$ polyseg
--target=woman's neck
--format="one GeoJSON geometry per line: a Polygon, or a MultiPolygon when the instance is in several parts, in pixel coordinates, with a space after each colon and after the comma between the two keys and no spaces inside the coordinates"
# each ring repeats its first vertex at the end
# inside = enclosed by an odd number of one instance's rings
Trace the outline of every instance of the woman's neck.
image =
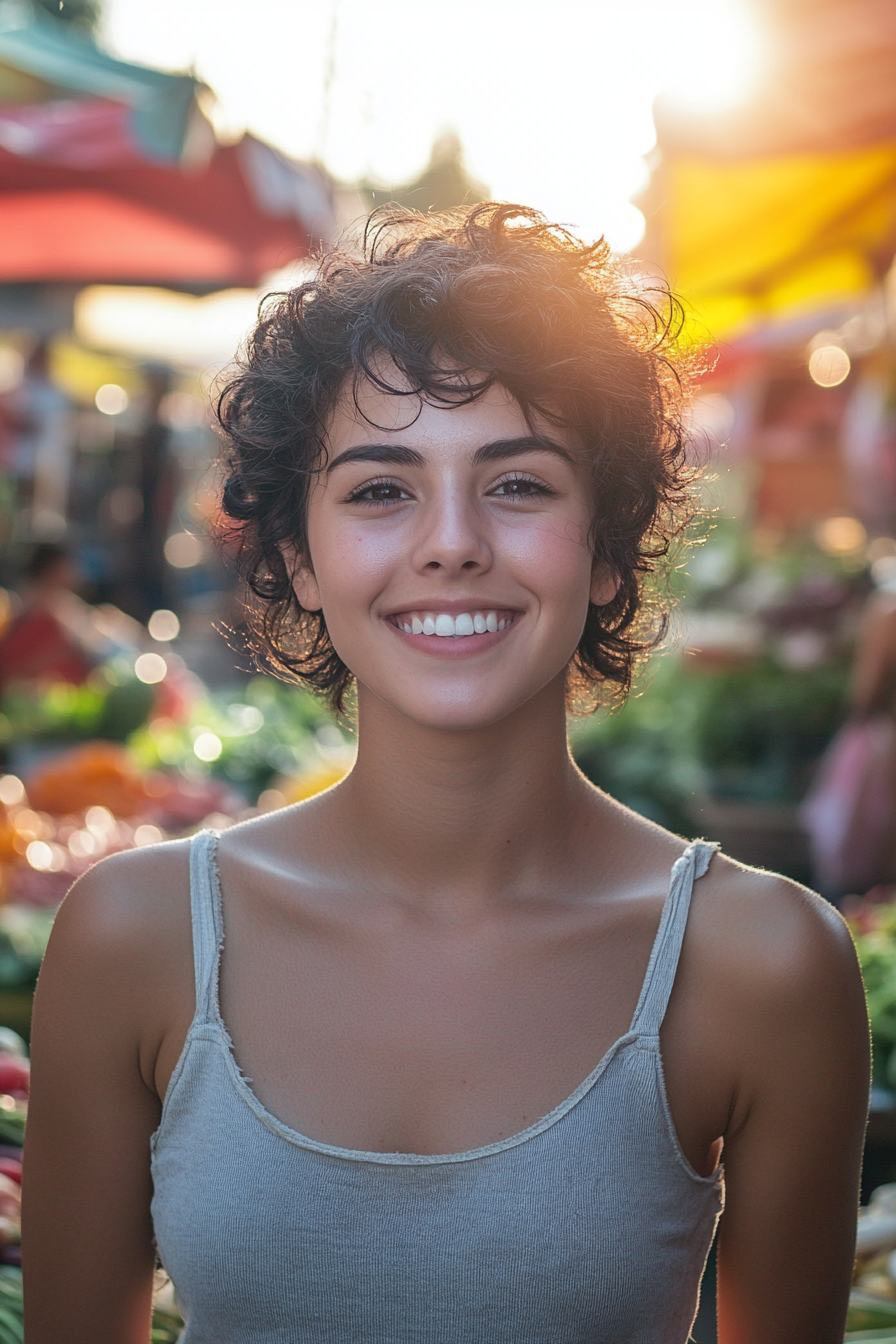
{"type": "Polygon", "coordinates": [[[520,709],[484,730],[443,731],[410,722],[361,688],[359,696],[359,755],[351,777],[331,796],[341,837],[350,837],[351,859],[371,864],[370,871],[386,871],[396,887],[439,905],[444,898],[479,904],[509,891],[538,886],[569,863],[574,836],[581,833],[583,819],[594,815],[588,802],[591,791],[570,759],[567,743],[563,684],[551,684],[520,709]]]}

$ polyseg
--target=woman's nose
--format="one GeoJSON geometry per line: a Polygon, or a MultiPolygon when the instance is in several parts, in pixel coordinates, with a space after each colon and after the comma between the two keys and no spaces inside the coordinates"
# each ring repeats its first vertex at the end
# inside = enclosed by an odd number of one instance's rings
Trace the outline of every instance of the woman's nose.
{"type": "Polygon", "coordinates": [[[415,548],[414,565],[420,571],[444,571],[446,575],[483,572],[492,565],[492,551],[485,529],[485,520],[473,502],[459,494],[452,493],[431,502],[428,508],[421,511],[418,535],[415,548]]]}

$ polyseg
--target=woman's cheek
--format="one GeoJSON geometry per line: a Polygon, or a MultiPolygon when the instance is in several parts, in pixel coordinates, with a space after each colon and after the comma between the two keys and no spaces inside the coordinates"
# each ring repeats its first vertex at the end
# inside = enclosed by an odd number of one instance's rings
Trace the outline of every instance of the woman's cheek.
{"type": "Polygon", "coordinates": [[[501,551],[505,559],[513,568],[516,577],[530,590],[542,596],[557,595],[574,598],[580,588],[586,596],[590,586],[592,559],[585,526],[576,518],[555,519],[535,520],[530,528],[508,528],[501,540],[501,551]]]}
{"type": "Polygon", "coordinates": [[[338,655],[354,674],[360,675],[367,656],[365,652],[371,631],[372,612],[395,571],[402,552],[395,540],[356,526],[320,528],[320,545],[315,551],[312,540],[312,553],[329,637],[338,655]]]}
{"type": "Polygon", "coordinates": [[[321,528],[320,546],[311,545],[317,577],[326,600],[326,595],[357,608],[361,604],[367,605],[375,599],[401,555],[400,541],[386,529],[367,529],[356,525],[346,528],[332,527],[328,530],[321,528]]]}

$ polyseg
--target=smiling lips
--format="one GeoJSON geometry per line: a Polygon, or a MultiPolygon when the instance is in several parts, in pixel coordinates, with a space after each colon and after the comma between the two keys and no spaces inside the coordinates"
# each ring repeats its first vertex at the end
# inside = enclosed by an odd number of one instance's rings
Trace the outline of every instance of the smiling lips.
{"type": "Polygon", "coordinates": [[[402,612],[392,618],[393,623],[406,634],[458,638],[495,633],[508,627],[513,621],[513,612],[489,610],[460,613],[455,616],[447,613],[431,612],[402,612]]]}

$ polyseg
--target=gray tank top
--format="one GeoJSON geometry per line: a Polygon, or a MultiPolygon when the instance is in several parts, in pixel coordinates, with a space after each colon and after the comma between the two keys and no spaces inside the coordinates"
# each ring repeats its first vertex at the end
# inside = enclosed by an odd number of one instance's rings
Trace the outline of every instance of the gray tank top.
{"type": "Polygon", "coordinates": [[[160,1258],[173,1279],[187,1323],[184,1344],[685,1344],[695,1315],[701,1276],[723,1201],[722,1169],[705,1178],[691,1168],[678,1143],[666,1096],[658,1035],[676,972],[694,880],[706,871],[714,847],[696,841],[676,863],[634,1020],[579,1087],[547,1116],[515,1136],[469,1151],[438,1156],[349,1150],[313,1140],[282,1124],[262,1106],[236,1064],[218,1003],[218,974],[223,932],[213,833],[204,832],[191,841],[191,894],[197,1010],[165,1099],[161,1122],[152,1139],[153,1219],[160,1258]]]}

